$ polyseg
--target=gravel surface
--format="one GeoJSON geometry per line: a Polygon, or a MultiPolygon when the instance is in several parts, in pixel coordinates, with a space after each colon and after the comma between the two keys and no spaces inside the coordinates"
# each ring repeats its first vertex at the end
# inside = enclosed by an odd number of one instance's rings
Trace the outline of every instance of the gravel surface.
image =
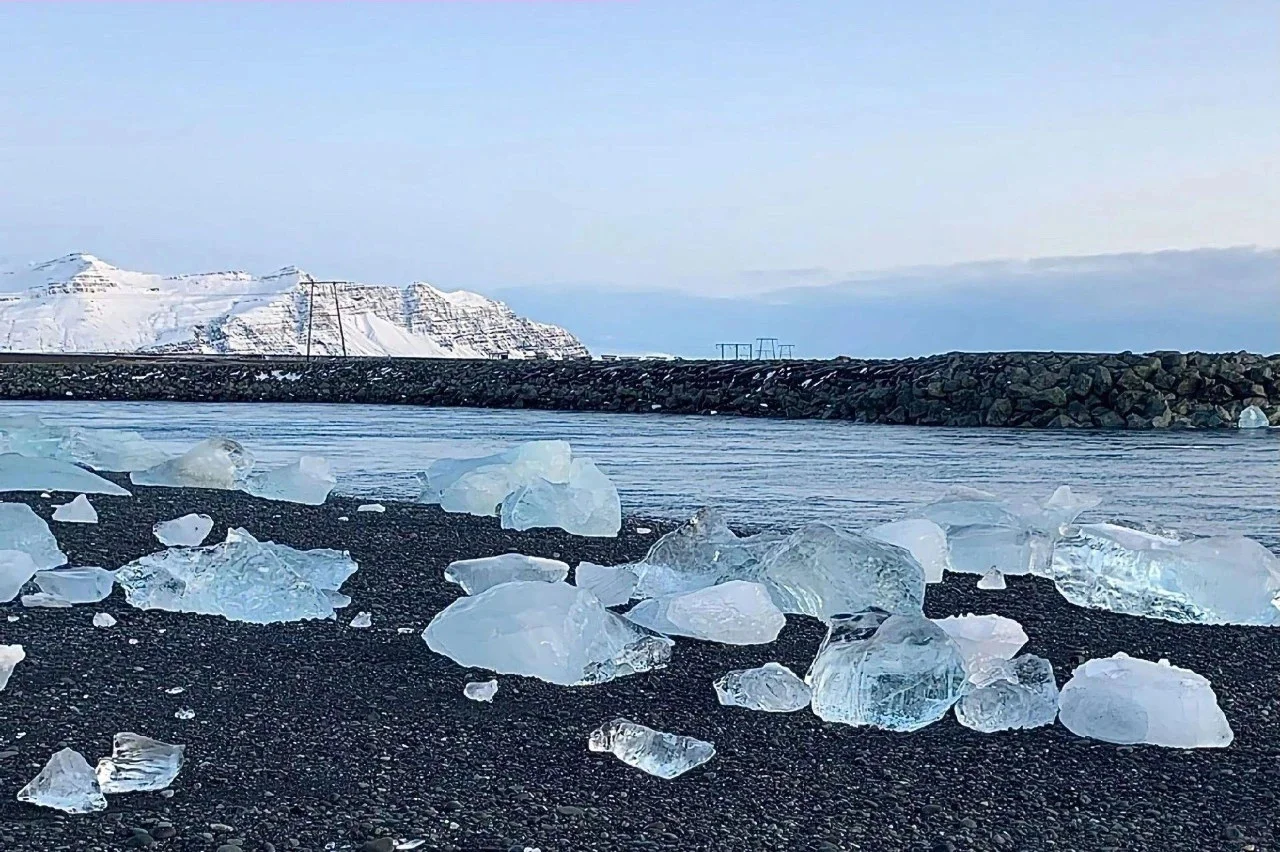
{"type": "MultiPolygon", "coordinates": [[[[293,547],[347,547],[362,566],[344,588],[355,600],[340,621],[250,627],[210,617],[132,610],[117,593],[103,603],[58,610],[0,605],[0,643],[24,643],[28,655],[0,697],[0,850],[98,850],[153,846],[165,850],[391,850],[399,840],[425,839],[422,850],[952,850],[1237,850],[1278,848],[1280,828],[1280,630],[1175,625],[1071,607],[1043,580],[1011,577],[1007,591],[977,591],[974,577],[960,575],[930,589],[929,615],[996,611],[1020,620],[1032,638],[1026,650],[1051,659],[1063,683],[1077,662],[1119,651],[1189,667],[1211,679],[1237,738],[1227,750],[1191,752],[1111,745],[1076,738],[1061,727],[987,736],[963,729],[951,717],[916,734],[898,734],[823,723],[807,711],[782,716],[718,706],[710,682],[725,671],[776,660],[803,674],[824,632],[816,622],[795,617],[771,646],[730,647],[680,640],[669,669],[576,690],[505,676],[492,705],[466,700],[463,685],[488,673],[464,669],[430,652],[417,634],[458,593],[441,575],[448,561],[508,551],[609,564],[637,558],[666,525],[629,518],[619,540],[576,539],[557,532],[507,533],[494,520],[445,515],[434,507],[389,503],[384,514],[356,513],[360,500],[337,499],[320,508],[274,504],[231,493],[137,488],[135,498],[94,497],[100,525],[52,524],[72,563],[113,567],[157,548],[151,523],[197,510],[215,516],[215,535],[230,524],[293,547]],[[74,817],[17,803],[13,796],[58,748],[70,745],[95,762],[120,730],[186,744],[188,760],[167,798],[155,793],[112,796],[106,812],[74,817]],[[589,730],[615,716],[712,741],[719,751],[713,761],[673,781],[658,780],[585,748],[589,730]],[[345,623],[360,610],[372,612],[373,627],[353,630],[345,623]],[[90,626],[99,610],[120,619],[112,629],[90,626]],[[193,721],[173,717],[182,706],[196,711],[193,721]]],[[[23,496],[46,519],[55,500],[23,496]]]]}

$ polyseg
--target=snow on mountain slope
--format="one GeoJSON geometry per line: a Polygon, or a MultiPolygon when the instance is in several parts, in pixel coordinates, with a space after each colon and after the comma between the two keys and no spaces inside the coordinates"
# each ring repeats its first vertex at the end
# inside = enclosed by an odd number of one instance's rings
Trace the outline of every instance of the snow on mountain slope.
{"type": "Polygon", "coordinates": [[[28,268],[0,273],[0,350],[27,352],[129,352],[305,354],[309,335],[313,354],[342,354],[344,337],[347,355],[478,358],[547,356],[557,358],[586,356],[587,350],[572,334],[558,327],[519,317],[502,303],[466,291],[444,292],[420,281],[403,288],[353,283],[315,285],[313,303],[311,276],[291,266],[261,277],[242,272],[222,272],[168,277],[120,269],[88,254],[74,254],[28,268]]]}

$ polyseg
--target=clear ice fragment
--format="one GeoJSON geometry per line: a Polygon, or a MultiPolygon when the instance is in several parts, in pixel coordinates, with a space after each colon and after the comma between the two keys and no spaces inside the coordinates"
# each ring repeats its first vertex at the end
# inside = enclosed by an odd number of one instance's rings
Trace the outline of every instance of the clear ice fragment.
{"type": "Polygon", "coordinates": [[[960,725],[982,732],[993,732],[1011,729],[1028,729],[1052,724],[1057,714],[1059,693],[1051,663],[1046,659],[1029,654],[1010,659],[988,659],[975,671],[970,674],[964,693],[954,708],[960,725]]]}
{"type": "Polygon", "coordinates": [[[784,537],[772,532],[748,537],[739,537],[732,531],[719,511],[709,507],[703,507],[686,524],[663,536],[651,546],[645,558],[634,566],[638,579],[633,597],[650,598],[690,591],[730,580],[758,580],[763,572],[761,561],[778,546],[784,537]]]}
{"type": "Polygon", "coordinates": [[[562,561],[516,553],[507,553],[502,555],[455,561],[447,566],[444,576],[447,581],[460,586],[467,595],[475,595],[499,584],[515,581],[537,581],[555,583],[565,580],[570,567],[562,561]]]}
{"type": "Polygon", "coordinates": [[[35,575],[35,580],[41,591],[74,604],[97,602],[106,599],[111,593],[115,578],[114,572],[98,567],[79,567],[39,571],[35,575]]]}
{"type": "Polygon", "coordinates": [[[1011,660],[1029,639],[1018,621],[999,615],[981,615],[967,614],[932,620],[935,624],[946,632],[954,641],[964,660],[967,671],[974,672],[987,660],[1011,660]]]}
{"type": "Polygon", "coordinates": [[[97,781],[103,793],[108,794],[161,790],[169,786],[176,777],[183,763],[185,746],[169,744],[131,732],[122,732],[114,735],[112,755],[99,760],[96,770],[97,781]]]}
{"type": "Polygon", "coordinates": [[[906,549],[923,568],[926,583],[941,583],[949,565],[947,539],[946,534],[938,524],[924,518],[912,518],[875,526],[864,531],[864,536],[906,549]]]}
{"type": "Polygon", "coordinates": [[[501,524],[504,529],[524,530],[549,527],[559,528],[575,535],[594,537],[615,537],[621,528],[621,505],[616,486],[593,462],[585,459],[575,459],[571,462],[568,480],[562,483],[539,478],[514,490],[505,497],[501,506],[501,524]]]}
{"type": "Polygon", "coordinates": [[[8,602],[18,595],[24,585],[35,575],[38,569],[31,556],[24,552],[11,550],[0,550],[0,602],[8,602]]]}
{"type": "MultiPolygon", "coordinates": [[[[21,503],[0,503],[0,551],[20,551],[26,553],[39,569],[53,568],[65,564],[68,558],[59,548],[56,540],[47,523],[28,506],[21,503]]],[[[5,574],[4,566],[0,566],[0,578],[5,574]]],[[[12,596],[5,598],[0,590],[0,600],[9,600],[12,596]]]]}
{"type": "Polygon", "coordinates": [[[762,584],[743,581],[730,581],[715,586],[638,602],[626,615],[627,619],[651,630],[670,636],[686,636],[707,641],[738,645],[765,644],[774,641],[786,622],[785,616],[772,600],[768,591],[762,584]]]}
{"type": "Polygon", "coordinates": [[[117,624],[117,620],[109,613],[97,613],[93,616],[92,625],[96,628],[108,628],[117,624]]]}
{"type": "Polygon", "coordinates": [[[720,704],[768,712],[795,712],[809,705],[811,696],[809,686],[788,668],[776,662],[769,662],[757,668],[731,671],[714,682],[714,688],[720,704]]]}
{"type": "Polygon", "coordinates": [[[1250,405],[1242,410],[1239,416],[1237,424],[1239,429],[1252,429],[1267,428],[1269,425],[1268,417],[1262,409],[1256,405],[1250,405]]]}
{"type": "Polygon", "coordinates": [[[97,524],[98,520],[98,514],[85,494],[80,494],[67,504],[56,506],[52,516],[53,521],[72,523],[97,524]]]}
{"type": "Polygon", "coordinates": [[[245,479],[243,490],[253,496],[271,500],[311,505],[322,505],[336,484],[336,480],[327,461],[321,457],[303,456],[295,463],[277,468],[249,473],[245,479]]]}
{"type": "Polygon", "coordinates": [[[580,562],[575,570],[574,582],[577,586],[591,591],[605,607],[621,605],[627,603],[632,597],[638,581],[638,577],[634,568],[628,565],[612,566],[603,566],[588,562],[580,562]]]}
{"type": "Polygon", "coordinates": [[[39,774],[17,793],[18,801],[75,814],[89,813],[103,810],[108,806],[93,770],[81,753],[69,748],[64,748],[51,757],[39,774]]]}
{"type": "Polygon", "coordinates": [[[165,546],[186,546],[191,547],[201,545],[213,528],[214,521],[209,515],[192,513],[171,520],[158,522],[153,525],[153,535],[165,546]]]}
{"type": "Polygon", "coordinates": [[[20,643],[10,645],[0,645],[0,692],[6,687],[18,663],[25,659],[25,649],[20,643]]]}
{"type": "Polygon", "coordinates": [[[20,600],[23,607],[28,608],[69,608],[73,605],[68,601],[55,595],[40,592],[38,593],[26,594],[22,595],[20,600]]]}
{"type": "Polygon", "coordinates": [[[983,590],[1002,590],[1006,589],[1006,581],[1004,576],[999,570],[992,568],[980,578],[977,584],[977,588],[983,590]]]}
{"type": "Polygon", "coordinates": [[[495,678],[487,681],[467,683],[464,688],[464,695],[469,699],[480,702],[491,702],[498,689],[498,682],[495,678]]]}
{"type": "Polygon", "coordinates": [[[661,732],[622,718],[617,718],[592,731],[587,745],[592,752],[610,752],[621,761],[652,775],[665,779],[674,778],[710,760],[715,754],[714,744],[690,737],[661,732]]]}
{"type": "Polygon", "coordinates": [[[68,462],[56,459],[24,456],[13,453],[0,454],[0,491],[40,491],[131,496],[129,491],[102,477],[68,462]]]}
{"type": "Polygon", "coordinates": [[[185,707],[183,708],[179,708],[174,714],[175,719],[186,721],[196,718],[196,714],[194,710],[185,707]]]}
{"type": "Polygon", "coordinates": [[[386,511],[386,507],[379,503],[371,503],[369,504],[362,504],[357,507],[357,512],[366,513],[383,513],[386,511]]]}
{"type": "Polygon", "coordinates": [[[205,488],[219,490],[236,490],[242,486],[254,463],[253,455],[238,442],[224,437],[211,437],[196,444],[184,454],[149,468],[132,472],[129,477],[133,484],[170,487],[205,488]]]}
{"type": "Polygon", "coordinates": [[[350,627],[359,629],[371,627],[372,622],[371,617],[371,613],[361,611],[353,618],[349,624],[350,627]]]}

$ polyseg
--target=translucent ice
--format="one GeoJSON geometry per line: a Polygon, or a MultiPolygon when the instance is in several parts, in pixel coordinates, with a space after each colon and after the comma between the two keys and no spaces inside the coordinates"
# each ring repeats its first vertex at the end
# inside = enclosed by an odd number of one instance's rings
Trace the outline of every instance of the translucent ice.
{"type": "Polygon", "coordinates": [[[731,671],[713,683],[719,704],[769,712],[794,712],[809,705],[811,695],[808,685],[788,668],[776,662],[769,662],[757,668],[731,671]]]}
{"type": "Polygon", "coordinates": [[[876,540],[901,547],[909,551],[924,570],[926,583],[942,582],[945,571],[949,566],[946,534],[938,524],[924,518],[913,518],[879,525],[865,530],[863,535],[876,540]]]}
{"type": "Polygon", "coordinates": [[[15,668],[26,656],[24,648],[20,643],[11,645],[0,645],[0,690],[4,689],[7,685],[15,668]]]}
{"type": "Polygon", "coordinates": [[[35,417],[0,417],[0,451],[18,453],[22,455],[54,458],[100,470],[125,472],[149,467],[165,460],[166,454],[134,431],[52,426],[35,417]]]}
{"type": "Polygon", "coordinates": [[[663,635],[685,636],[709,641],[735,645],[764,644],[774,641],[786,622],[785,617],[770,597],[769,591],[761,584],[744,581],[731,581],[717,585],[679,594],[644,600],[635,605],[625,616],[633,622],[663,635]]]}
{"type": "Polygon", "coordinates": [[[499,673],[525,675],[563,685],[593,684],[662,666],[670,659],[672,641],[652,634],[604,608],[591,592],[563,583],[517,581],[498,585],[478,594],[456,600],[433,618],[421,635],[431,649],[464,666],[488,669],[499,673]]]}
{"type": "Polygon", "coordinates": [[[1180,540],[1112,524],[1094,524],[1072,527],[1056,545],[1051,570],[1058,589],[1073,604],[1187,623],[1280,625],[1280,560],[1264,546],[1248,538],[1227,536],[1180,540]]]}
{"type": "Polygon", "coordinates": [[[999,570],[992,568],[981,577],[977,584],[977,589],[988,590],[1003,590],[1007,588],[1005,577],[999,570]]]}
{"type": "Polygon", "coordinates": [[[481,682],[470,682],[465,685],[464,690],[465,697],[474,701],[483,702],[491,702],[498,689],[498,682],[495,678],[490,680],[481,682]]]}
{"type": "Polygon", "coordinates": [[[335,613],[331,596],[358,567],[345,552],[324,549],[301,551],[271,542],[259,542],[243,529],[233,529],[223,543],[205,547],[173,548],[139,558],[116,571],[117,583],[124,589],[127,602],[138,608],[222,615],[230,620],[265,623],[334,617],[335,613]]]}
{"type": "Polygon", "coordinates": [[[131,482],[140,485],[236,490],[242,486],[254,463],[253,455],[237,441],[221,437],[211,437],[198,443],[181,456],[167,460],[153,467],[131,473],[131,482]]]}
{"type": "Polygon", "coordinates": [[[590,590],[605,607],[625,604],[630,600],[637,584],[638,579],[635,569],[630,565],[611,566],[603,566],[588,562],[580,562],[575,570],[574,582],[576,586],[590,590]]]}
{"type": "Polygon", "coordinates": [[[370,612],[360,612],[350,621],[349,626],[353,628],[360,629],[371,627],[372,621],[370,612]]]}
{"type": "Polygon", "coordinates": [[[98,522],[98,514],[85,494],[80,494],[70,502],[56,507],[52,515],[52,520],[60,522],[94,524],[98,522]]]}
{"type": "MultiPolygon", "coordinates": [[[[56,540],[47,523],[28,506],[20,503],[0,503],[0,551],[20,551],[26,553],[34,563],[37,569],[52,568],[66,563],[67,557],[59,548],[56,540]]],[[[0,553],[0,587],[4,584],[3,578],[6,574],[6,567],[15,570],[12,560],[7,560],[0,553]]],[[[3,595],[0,588],[0,600],[8,600],[3,595]]]]}
{"type": "Polygon", "coordinates": [[[38,567],[28,554],[22,551],[0,550],[0,602],[8,602],[18,595],[22,588],[37,572],[38,567]]]}
{"type": "Polygon", "coordinates": [[[974,672],[987,660],[1011,660],[1029,639],[1018,621],[999,615],[968,615],[954,616],[934,620],[935,624],[946,632],[956,644],[965,663],[967,671],[974,672]]]}
{"type": "Polygon", "coordinates": [[[666,779],[674,778],[710,760],[715,754],[714,744],[689,737],[661,732],[622,718],[616,718],[591,733],[588,743],[590,751],[612,753],[620,760],[649,774],[666,779]]]}
{"type": "Polygon", "coordinates": [[[919,615],[893,615],[877,610],[831,618],[828,633],[805,679],[812,691],[811,707],[816,715],[828,721],[859,725],[869,725],[896,731],[915,731],[939,720],[960,697],[966,677],[963,660],[953,640],[936,624],[919,615]]]}
{"type": "Polygon", "coordinates": [[[93,626],[97,628],[108,628],[114,626],[118,621],[108,613],[96,613],[92,620],[93,626]]]}
{"type": "Polygon", "coordinates": [[[97,781],[103,793],[111,794],[165,789],[176,777],[183,763],[185,746],[169,744],[134,733],[122,732],[114,735],[112,755],[99,760],[96,770],[97,781]]]}
{"type": "Polygon", "coordinates": [[[1057,714],[1059,695],[1051,663],[1043,658],[1029,654],[1010,659],[986,660],[978,670],[971,673],[964,693],[956,705],[956,716],[960,724],[981,732],[1034,728],[1052,724],[1057,714]]]}
{"type": "Polygon", "coordinates": [[[1264,411],[1259,407],[1255,405],[1250,405],[1241,411],[1238,420],[1238,428],[1245,429],[1267,428],[1269,424],[1268,418],[1264,411]]]}
{"type": "Polygon", "coordinates": [[[103,600],[110,595],[115,579],[114,572],[98,567],[79,567],[40,571],[35,574],[35,580],[41,591],[74,604],[95,602],[103,600]]]}
{"type": "Polygon", "coordinates": [[[634,597],[647,598],[694,590],[730,580],[758,580],[763,574],[762,559],[781,543],[783,536],[771,532],[749,537],[739,537],[731,530],[719,511],[705,506],[697,512],[690,521],[656,541],[643,560],[634,566],[638,576],[634,597]]]}
{"type": "Polygon", "coordinates": [[[69,608],[73,605],[68,601],[60,597],[42,592],[37,593],[27,594],[21,595],[21,603],[24,608],[69,608]]]}
{"type": "Polygon", "coordinates": [[[764,579],[779,607],[786,613],[799,613],[825,619],[837,614],[858,612],[872,608],[901,613],[918,613],[922,611],[925,583],[923,568],[910,553],[902,548],[865,537],[851,534],[822,523],[812,523],[800,528],[764,559],[764,579]]]}
{"type": "Polygon", "coordinates": [[[165,546],[198,546],[203,543],[213,526],[213,520],[209,515],[192,513],[171,520],[158,522],[153,525],[153,535],[165,546]]]}
{"type": "Polygon", "coordinates": [[[383,513],[386,511],[386,507],[379,503],[371,503],[369,504],[362,504],[357,507],[357,512],[362,513],[383,513]]]}
{"type": "Polygon", "coordinates": [[[89,813],[103,810],[108,806],[92,768],[80,753],[69,748],[64,748],[52,756],[39,774],[17,793],[18,801],[75,814],[89,813]]]}
{"type": "Polygon", "coordinates": [[[569,569],[567,564],[559,560],[530,556],[518,553],[507,553],[500,555],[452,562],[445,570],[445,581],[457,584],[469,595],[477,594],[502,583],[517,581],[537,581],[557,583],[566,579],[569,569]]]}
{"type": "Polygon", "coordinates": [[[501,507],[501,524],[504,529],[524,530],[549,527],[559,528],[576,535],[592,537],[615,537],[621,526],[621,510],[619,494],[612,481],[588,459],[573,459],[567,482],[554,482],[540,478],[519,487],[505,497],[501,507]]]}
{"type": "Polygon", "coordinates": [[[90,493],[123,496],[130,496],[129,491],[98,475],[68,462],[50,458],[29,457],[11,453],[0,454],[0,491],[54,491],[86,494],[90,493]]]}
{"type": "Polygon", "coordinates": [[[571,446],[566,441],[534,441],[518,445],[498,454],[469,459],[441,459],[431,464],[426,472],[419,477],[423,486],[419,502],[438,503],[447,511],[469,513],[483,516],[496,515],[505,497],[518,488],[539,479],[562,483],[568,481],[572,456],[571,446]]]}
{"type": "Polygon", "coordinates": [[[243,488],[250,495],[271,500],[312,505],[322,505],[336,484],[336,480],[327,461],[321,457],[303,456],[295,463],[272,469],[252,472],[247,475],[243,488]]]}
{"type": "Polygon", "coordinates": [[[1178,748],[1225,747],[1233,741],[1233,734],[1208,680],[1195,672],[1170,665],[1166,660],[1155,663],[1117,654],[1110,658],[1090,660],[1076,669],[1071,679],[1062,689],[1059,701],[1061,722],[1075,734],[1114,743],[1129,744],[1143,743],[1178,748]]]}

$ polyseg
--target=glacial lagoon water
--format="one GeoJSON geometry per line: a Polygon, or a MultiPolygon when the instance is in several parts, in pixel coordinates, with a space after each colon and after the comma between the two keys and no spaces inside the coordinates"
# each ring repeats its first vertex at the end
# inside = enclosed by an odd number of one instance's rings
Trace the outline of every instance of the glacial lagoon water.
{"type": "Polygon", "coordinates": [[[135,429],[175,453],[214,433],[234,438],[249,447],[263,464],[282,464],[307,453],[327,457],[338,477],[338,493],[383,499],[412,498],[418,493],[413,475],[436,458],[485,454],[520,441],[563,437],[598,464],[619,485],[625,513],[681,519],[708,502],[720,506],[737,525],[791,527],[813,519],[854,527],[891,520],[957,484],[979,487],[1007,495],[1043,498],[1062,482],[1105,501],[1081,520],[1142,519],[1199,533],[1239,532],[1280,548],[1280,429],[1257,432],[1077,432],[879,426],[827,421],[790,421],[740,418],[353,405],[70,402],[0,402],[0,414],[35,413],[56,424],[135,429]]]}

